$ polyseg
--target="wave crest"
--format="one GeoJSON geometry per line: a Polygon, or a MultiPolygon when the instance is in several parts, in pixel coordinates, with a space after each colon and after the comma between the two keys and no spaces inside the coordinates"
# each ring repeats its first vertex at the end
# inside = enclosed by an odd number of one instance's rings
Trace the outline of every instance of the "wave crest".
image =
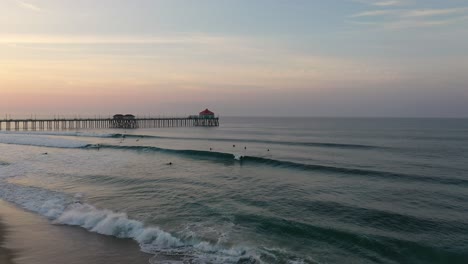
{"type": "Polygon", "coordinates": [[[102,210],[98,209],[91,205],[87,204],[76,203],[68,206],[64,212],[57,217],[53,222],[57,224],[61,224],[79,226],[96,233],[123,238],[130,238],[135,240],[141,244],[150,244],[160,249],[162,249],[182,246],[184,245],[181,240],[162,230],[156,227],[145,227],[142,222],[128,218],[127,214],[123,213],[117,213],[106,209],[102,210]]]}
{"type": "Polygon", "coordinates": [[[224,162],[239,162],[244,165],[249,164],[255,164],[287,169],[293,169],[305,171],[314,171],[326,173],[366,177],[377,177],[386,179],[406,181],[415,181],[430,182],[440,184],[456,185],[460,184],[464,185],[468,185],[468,180],[457,178],[451,178],[435,177],[384,171],[342,167],[303,163],[283,160],[272,159],[272,158],[234,154],[221,152],[197,150],[169,149],[149,146],[132,146],[98,145],[87,145],[85,148],[93,149],[98,147],[112,149],[140,151],[165,153],[189,157],[197,159],[221,161],[224,162]]]}
{"type": "Polygon", "coordinates": [[[201,263],[205,260],[211,263],[236,263],[242,258],[249,257],[244,249],[238,248],[225,248],[220,245],[214,245],[204,241],[184,241],[157,227],[148,227],[138,220],[130,219],[125,212],[116,212],[106,209],[99,209],[89,204],[79,202],[79,196],[71,197],[64,194],[35,187],[22,186],[2,181],[0,181],[0,198],[18,205],[21,207],[46,217],[55,224],[78,226],[99,234],[131,239],[139,243],[141,250],[147,253],[154,254],[165,254],[170,255],[177,253],[195,263],[201,263]]]}

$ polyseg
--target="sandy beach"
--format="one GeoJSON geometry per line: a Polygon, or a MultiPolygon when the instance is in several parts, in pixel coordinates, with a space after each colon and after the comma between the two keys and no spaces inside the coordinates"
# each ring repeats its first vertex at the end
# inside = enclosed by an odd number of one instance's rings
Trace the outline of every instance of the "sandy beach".
{"type": "Polygon", "coordinates": [[[141,252],[137,244],[131,240],[122,239],[91,233],[81,228],[68,226],[52,225],[44,218],[18,208],[10,204],[0,200],[0,264],[39,264],[44,263],[53,264],[66,263],[73,264],[88,263],[92,264],[105,263],[116,263],[120,264],[135,263],[140,263],[144,264],[149,263],[150,255],[141,252]]]}
{"type": "Polygon", "coordinates": [[[0,263],[5,264],[13,264],[14,252],[8,248],[5,247],[5,242],[6,232],[5,226],[2,221],[1,216],[0,217],[0,263]]]}

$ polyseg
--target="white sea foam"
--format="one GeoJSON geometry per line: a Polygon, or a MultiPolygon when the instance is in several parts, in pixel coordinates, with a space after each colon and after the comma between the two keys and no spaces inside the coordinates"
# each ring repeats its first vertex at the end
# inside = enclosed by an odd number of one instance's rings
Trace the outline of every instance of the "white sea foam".
{"type": "Polygon", "coordinates": [[[0,131],[0,136],[1,134],[12,135],[18,135],[39,136],[56,136],[77,137],[90,137],[105,138],[109,138],[113,136],[115,134],[107,133],[85,132],[58,131],[57,132],[51,131],[0,131]]]}
{"type": "Polygon", "coordinates": [[[125,213],[117,213],[110,210],[103,209],[105,210],[98,209],[93,206],[88,204],[75,203],[67,206],[65,209],[53,222],[57,224],[80,226],[92,232],[123,238],[131,238],[142,244],[149,245],[153,245],[155,249],[163,250],[164,249],[182,246],[183,244],[179,239],[166,232],[155,227],[146,227],[139,221],[129,219],[125,213]]]}
{"type": "Polygon", "coordinates": [[[89,204],[77,202],[73,198],[63,194],[39,188],[23,186],[2,182],[0,190],[0,198],[14,203],[26,209],[40,214],[51,220],[56,224],[72,225],[82,227],[90,231],[105,235],[115,236],[121,238],[131,238],[142,244],[151,245],[159,249],[183,246],[182,242],[168,233],[155,227],[146,227],[139,221],[129,219],[125,213],[118,213],[105,209],[99,209],[89,204]]]}
{"type": "Polygon", "coordinates": [[[127,214],[105,209],[99,209],[92,205],[80,202],[83,194],[79,194],[74,197],[61,193],[34,187],[23,186],[10,183],[0,180],[0,198],[18,205],[28,210],[39,214],[46,217],[55,224],[79,226],[88,230],[91,232],[123,238],[129,238],[133,239],[139,243],[142,251],[149,253],[156,254],[160,253],[169,255],[176,254],[190,260],[194,263],[236,263],[241,257],[245,257],[246,250],[239,248],[224,248],[219,245],[214,245],[204,241],[184,241],[157,227],[146,227],[142,222],[128,218],[127,214]]]}
{"type": "Polygon", "coordinates": [[[236,160],[240,160],[239,161],[243,158],[243,155],[239,154],[232,154],[234,155],[234,159],[236,160]]]}
{"type": "Polygon", "coordinates": [[[0,143],[5,144],[23,145],[32,146],[52,147],[63,148],[77,148],[86,146],[89,143],[79,140],[73,140],[58,138],[52,138],[47,136],[41,135],[22,134],[4,133],[0,133],[0,143]]]}

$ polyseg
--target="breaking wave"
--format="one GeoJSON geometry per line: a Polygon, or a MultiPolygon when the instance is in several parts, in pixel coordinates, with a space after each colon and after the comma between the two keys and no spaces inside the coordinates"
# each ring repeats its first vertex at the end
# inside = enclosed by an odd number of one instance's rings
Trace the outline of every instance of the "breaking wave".
{"type": "Polygon", "coordinates": [[[327,173],[372,177],[376,177],[388,179],[395,179],[407,181],[417,181],[430,182],[440,184],[461,185],[468,185],[468,180],[456,178],[450,178],[434,177],[401,173],[373,170],[339,167],[322,165],[300,163],[289,161],[273,159],[264,157],[250,156],[244,156],[237,154],[211,151],[170,149],[148,146],[126,146],[104,145],[88,145],[84,148],[90,149],[99,148],[126,150],[149,152],[158,152],[184,156],[197,159],[221,161],[224,162],[232,162],[237,161],[244,165],[253,164],[262,165],[287,169],[294,169],[306,171],[315,171],[327,173]]]}
{"type": "Polygon", "coordinates": [[[72,140],[60,138],[52,138],[42,135],[32,135],[27,137],[23,134],[4,133],[0,133],[0,144],[22,145],[29,146],[51,147],[54,148],[76,148],[83,147],[87,145],[87,143],[82,141],[76,140],[72,140]]]}
{"type": "Polygon", "coordinates": [[[139,243],[141,250],[147,253],[154,254],[164,254],[171,255],[178,254],[181,258],[192,261],[189,263],[203,263],[206,261],[213,263],[238,263],[244,259],[253,259],[244,248],[225,248],[219,245],[193,239],[189,241],[185,241],[157,227],[147,227],[140,221],[129,218],[126,213],[116,212],[106,209],[100,209],[86,203],[81,203],[79,195],[71,197],[61,193],[34,187],[22,186],[1,181],[0,184],[0,198],[13,203],[23,208],[46,217],[55,224],[77,226],[84,228],[91,232],[115,237],[132,239],[139,243]]]}
{"type": "Polygon", "coordinates": [[[383,148],[385,147],[357,144],[332,143],[326,142],[305,142],[285,141],[250,139],[228,138],[211,138],[189,137],[176,137],[156,136],[146,135],[124,134],[112,134],[108,137],[117,138],[124,138],[122,137],[131,138],[152,138],[161,139],[184,140],[190,140],[211,141],[234,142],[258,143],[282,145],[299,146],[324,147],[332,148],[353,149],[374,149],[383,148]]]}
{"type": "MultiPolygon", "coordinates": [[[[315,171],[327,173],[372,177],[378,177],[388,179],[394,179],[406,181],[420,181],[440,184],[459,185],[468,185],[468,180],[464,179],[449,177],[426,176],[374,170],[341,167],[312,164],[273,159],[268,157],[250,156],[243,156],[236,154],[212,151],[185,149],[170,149],[151,146],[132,146],[110,145],[104,144],[94,145],[84,141],[59,138],[53,138],[43,135],[33,135],[26,137],[22,134],[4,133],[3,131],[0,135],[0,144],[8,144],[54,148],[98,149],[99,148],[148,152],[157,152],[188,157],[196,159],[210,160],[228,163],[238,162],[244,165],[254,164],[289,169],[293,169],[305,171],[315,171]]],[[[125,134],[109,134],[107,135],[99,135],[105,137],[109,136],[114,137],[122,136],[125,134]]],[[[0,161],[0,165],[7,165],[9,164],[0,161]]]]}
{"type": "MultiPolygon", "coordinates": [[[[42,135],[34,135],[27,137],[20,134],[16,135],[11,133],[0,133],[0,144],[8,144],[54,148],[98,149],[99,148],[121,150],[127,150],[147,152],[157,152],[188,157],[196,159],[219,161],[219,162],[230,163],[238,162],[244,165],[253,164],[289,169],[293,169],[307,171],[316,171],[325,173],[329,173],[359,176],[374,177],[407,181],[420,181],[440,184],[459,185],[468,185],[468,180],[464,179],[449,177],[426,176],[365,169],[350,168],[322,165],[302,163],[255,156],[243,156],[236,154],[212,151],[185,149],[170,149],[151,146],[128,146],[100,144],[98,145],[88,143],[84,141],[59,138],[53,138],[42,135]]],[[[104,136],[123,136],[123,134],[109,134],[104,136]]],[[[0,162],[0,166],[9,164],[0,162]]]]}
{"type": "Polygon", "coordinates": [[[307,142],[285,141],[254,139],[224,138],[213,138],[191,137],[175,137],[159,136],[135,134],[113,133],[82,132],[56,132],[40,131],[36,132],[20,131],[15,132],[0,132],[0,134],[11,135],[25,135],[36,136],[40,135],[47,136],[59,136],[82,137],[107,138],[140,138],[159,139],[182,140],[214,141],[225,142],[234,142],[257,143],[278,145],[301,146],[348,149],[379,149],[386,148],[388,147],[366,145],[362,144],[330,143],[332,142],[307,142]]]}
{"type": "Polygon", "coordinates": [[[111,137],[112,138],[114,134],[104,133],[89,132],[73,131],[62,131],[58,132],[50,131],[0,131],[0,135],[18,135],[39,136],[55,136],[76,137],[88,137],[107,138],[111,137]]]}

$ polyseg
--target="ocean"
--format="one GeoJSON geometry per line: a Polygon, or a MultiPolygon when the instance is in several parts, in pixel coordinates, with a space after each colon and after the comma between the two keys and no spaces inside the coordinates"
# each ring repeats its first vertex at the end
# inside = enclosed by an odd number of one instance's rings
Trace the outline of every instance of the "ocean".
{"type": "MultiPolygon", "coordinates": [[[[221,117],[219,128],[191,127],[124,130],[0,131],[0,199],[47,220],[50,225],[67,226],[96,234],[129,240],[148,255],[148,263],[424,263],[468,263],[468,119],[328,118],[283,118],[221,117]]],[[[76,246],[74,254],[81,254],[80,247],[76,246]]],[[[114,247],[113,242],[106,242],[108,247],[114,247]]],[[[88,241],[77,241],[78,245],[88,241]]]]}

